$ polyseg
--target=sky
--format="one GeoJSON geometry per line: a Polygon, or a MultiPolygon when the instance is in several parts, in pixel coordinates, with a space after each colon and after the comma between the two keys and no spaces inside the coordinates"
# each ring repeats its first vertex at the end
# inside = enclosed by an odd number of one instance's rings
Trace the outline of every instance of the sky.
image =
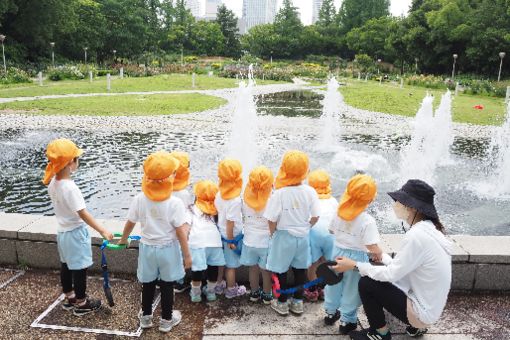
{"type": "MultiPolygon", "coordinates": [[[[298,9],[300,11],[302,20],[305,25],[311,24],[312,16],[312,12],[313,0],[292,0],[294,4],[298,9]]],[[[402,14],[406,15],[412,0],[391,0],[391,6],[390,10],[393,15],[398,16],[402,15],[402,14]]],[[[242,6],[243,0],[223,0],[223,2],[227,7],[235,12],[237,16],[241,17],[242,13],[242,6]]],[[[342,0],[334,0],[337,10],[342,0]]],[[[280,6],[283,0],[278,0],[278,6],[280,6]]],[[[205,0],[204,0],[202,5],[205,8],[205,0]]]]}

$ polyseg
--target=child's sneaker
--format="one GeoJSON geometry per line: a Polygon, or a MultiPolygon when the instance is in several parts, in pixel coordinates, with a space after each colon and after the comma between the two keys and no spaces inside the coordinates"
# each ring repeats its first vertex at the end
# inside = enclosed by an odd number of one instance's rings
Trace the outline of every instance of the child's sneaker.
{"type": "Polygon", "coordinates": [[[190,291],[191,302],[198,303],[202,301],[201,290],[200,291],[200,286],[198,286],[198,289],[192,288],[190,291]]]}
{"type": "Polygon", "coordinates": [[[225,296],[227,299],[231,299],[237,297],[242,296],[246,294],[246,290],[245,286],[241,285],[242,286],[237,285],[231,288],[227,288],[225,292],[225,296]]]}
{"type": "Polygon", "coordinates": [[[288,302],[281,302],[276,299],[273,299],[271,303],[271,308],[281,315],[288,315],[289,313],[289,307],[288,302]]]}
{"type": "Polygon", "coordinates": [[[63,302],[62,307],[64,310],[71,311],[75,308],[75,303],[76,305],[77,299],[75,298],[68,298],[66,297],[63,302]]]}
{"type": "Polygon", "coordinates": [[[337,321],[340,319],[340,312],[337,310],[334,314],[328,313],[324,319],[325,326],[326,325],[330,326],[332,325],[337,321]]]}
{"type": "Polygon", "coordinates": [[[406,327],[406,333],[411,337],[419,337],[424,335],[429,330],[426,328],[416,328],[410,325],[406,327]]]}
{"type": "Polygon", "coordinates": [[[73,314],[76,316],[83,316],[95,311],[97,311],[101,306],[101,301],[99,300],[91,299],[87,298],[85,302],[85,304],[81,305],[76,304],[74,308],[73,314]]]}
{"type": "Polygon", "coordinates": [[[217,300],[217,297],[215,292],[213,288],[213,290],[209,290],[205,285],[202,289],[203,294],[205,295],[208,302],[213,302],[217,300]]]}
{"type": "Polygon", "coordinates": [[[341,320],[339,328],[339,332],[344,335],[346,335],[353,331],[357,328],[357,323],[349,323],[341,320]]]}
{"type": "Polygon", "coordinates": [[[262,292],[261,294],[261,298],[264,304],[268,305],[271,304],[271,303],[273,299],[272,293],[268,293],[262,292]]]}
{"type": "Polygon", "coordinates": [[[159,331],[166,333],[170,331],[173,327],[177,325],[181,322],[182,318],[180,311],[176,310],[174,310],[172,314],[172,319],[168,320],[161,318],[160,321],[159,331]]]}
{"type": "Polygon", "coordinates": [[[317,290],[313,291],[311,291],[307,289],[305,289],[304,294],[304,296],[308,301],[313,302],[317,302],[319,297],[319,294],[317,290]]]}
{"type": "Polygon", "coordinates": [[[304,305],[303,300],[293,299],[292,299],[290,303],[290,307],[289,308],[292,313],[300,315],[301,314],[303,314],[304,310],[304,305]]]}
{"type": "Polygon", "coordinates": [[[140,327],[143,329],[145,329],[153,327],[153,315],[143,315],[143,311],[140,311],[138,316],[140,323],[140,327]]]}
{"type": "Polygon", "coordinates": [[[217,295],[221,295],[225,293],[226,287],[226,282],[227,281],[223,280],[217,284],[215,288],[215,292],[217,295]]]}
{"type": "Polygon", "coordinates": [[[353,331],[349,333],[349,336],[354,340],[391,340],[391,334],[389,331],[384,335],[379,334],[375,329],[364,329],[366,330],[358,331],[353,331]]]}
{"type": "Polygon", "coordinates": [[[258,302],[261,298],[261,292],[262,292],[260,288],[259,288],[255,290],[252,290],[250,294],[250,298],[249,298],[251,302],[258,302]]]}
{"type": "Polygon", "coordinates": [[[191,286],[189,283],[181,282],[177,282],[174,286],[174,292],[176,293],[180,293],[184,292],[192,287],[191,286]]]}

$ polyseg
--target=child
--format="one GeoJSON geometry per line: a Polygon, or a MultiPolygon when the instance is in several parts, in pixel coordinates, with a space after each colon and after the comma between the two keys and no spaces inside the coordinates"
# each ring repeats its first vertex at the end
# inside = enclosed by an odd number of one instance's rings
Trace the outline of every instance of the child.
{"type": "MultiPolygon", "coordinates": [[[[319,219],[320,206],[317,194],[311,187],[302,184],[308,173],[308,156],[301,151],[290,151],[285,154],[278,174],[275,183],[276,190],[273,194],[267,205],[264,217],[268,219],[272,237],[269,248],[267,265],[267,269],[277,274],[282,289],[287,288],[287,271],[292,267],[294,273],[295,285],[300,285],[306,283],[306,269],[311,265],[309,239],[309,230],[319,219]]],[[[278,314],[285,315],[289,314],[289,310],[296,314],[304,313],[303,300],[303,291],[301,290],[294,294],[289,307],[286,294],[281,294],[278,299],[272,301],[271,306],[278,314]]]]}
{"type": "MultiPolygon", "coordinates": [[[[335,214],[338,205],[338,201],[331,195],[330,175],[324,170],[315,170],[310,173],[308,177],[308,183],[317,193],[320,200],[320,218],[316,225],[310,231],[310,241],[312,266],[308,270],[308,280],[311,281],[317,278],[315,273],[318,266],[323,260],[332,260],[331,256],[334,244],[334,236],[329,232],[328,228],[332,219],[335,214]]],[[[323,297],[323,287],[312,286],[303,293],[307,300],[314,302],[323,297]]]]}
{"type": "Polygon", "coordinates": [[[242,265],[250,266],[249,273],[250,286],[251,288],[250,300],[255,302],[261,299],[265,304],[270,304],[272,300],[271,274],[266,269],[269,240],[270,236],[269,231],[269,227],[267,219],[263,217],[265,207],[272,191],[273,181],[273,175],[270,169],[263,166],[259,166],[250,172],[249,181],[244,192],[243,212],[244,222],[244,234],[242,250],[240,261],[242,265]],[[259,271],[262,271],[263,289],[261,290],[259,286],[259,271]]]}
{"type": "Polygon", "coordinates": [[[139,246],[139,251],[137,277],[142,284],[142,310],[139,316],[141,328],[149,328],[153,326],[152,317],[152,306],[157,282],[160,287],[162,313],[159,328],[160,332],[168,332],[176,325],[180,323],[182,317],[180,311],[173,311],[173,282],[184,277],[184,269],[191,267],[191,258],[187,241],[187,231],[189,227],[186,222],[185,208],[182,200],[172,196],[173,179],[180,163],[167,152],[159,151],[148,156],[143,165],[144,171],[142,182],[142,192],[135,196],[130,207],[120,244],[125,244],[136,223],[141,222],[141,238],[139,246]],[[182,257],[184,256],[184,267],[182,257]]]}
{"type": "MultiPolygon", "coordinates": [[[[241,234],[243,229],[242,220],[242,204],[240,196],[242,188],[242,167],[239,161],[231,159],[225,159],[220,162],[218,167],[219,187],[219,194],[216,195],[215,201],[215,205],[218,211],[218,225],[222,238],[226,240],[233,240],[241,234]]],[[[226,278],[226,287],[225,296],[229,299],[244,295],[247,289],[243,286],[237,286],[235,278],[235,272],[236,268],[240,267],[240,257],[237,252],[241,252],[242,242],[235,244],[223,242],[223,246],[226,265],[225,274],[226,278]]],[[[225,288],[225,283],[222,281],[217,287],[216,292],[221,294],[225,288]]],[[[223,274],[220,269],[219,278],[223,278],[223,274]]]]}
{"type": "Polygon", "coordinates": [[[192,208],[192,221],[191,230],[189,236],[189,245],[191,249],[192,261],[191,275],[192,279],[192,284],[190,294],[192,302],[201,302],[202,298],[201,296],[202,292],[201,285],[205,273],[207,277],[207,286],[203,288],[203,292],[206,296],[208,302],[216,301],[215,289],[218,275],[218,266],[225,266],[225,261],[222,246],[221,236],[215,221],[217,210],[214,204],[215,197],[218,191],[218,186],[213,182],[204,180],[196,183],[194,187],[194,192],[196,199],[195,203],[192,208]]]}
{"type": "MultiPolygon", "coordinates": [[[[179,163],[174,180],[172,195],[179,198],[183,201],[186,211],[187,218],[186,222],[191,225],[191,207],[193,203],[193,198],[187,187],[189,186],[190,176],[189,168],[190,164],[189,156],[186,152],[174,151],[169,153],[180,162],[179,163]]],[[[189,272],[185,276],[185,277],[177,281],[174,286],[174,291],[177,293],[181,293],[190,288],[189,281],[189,272]]]]}
{"type": "Polygon", "coordinates": [[[43,183],[47,186],[58,224],[57,243],[61,266],[61,282],[65,299],[62,307],[66,310],[72,311],[75,316],[83,316],[100,308],[101,301],[86,297],[86,288],[87,268],[92,265],[91,237],[85,223],[101,234],[104,239],[113,240],[113,235],[99,224],[86,209],[84,198],[79,189],[71,178],[71,174],[77,170],[79,159],[83,152],[71,141],[67,139],[57,139],[48,144],[46,154],[49,162],[46,168],[43,183]]]}
{"type": "MultiPolygon", "coordinates": [[[[333,251],[332,258],[341,257],[347,257],[359,262],[368,262],[367,248],[373,254],[375,260],[380,260],[382,252],[377,244],[380,240],[375,220],[365,210],[375,197],[377,190],[374,180],[369,175],[359,174],[351,178],[338,206],[337,216],[334,217],[329,229],[335,236],[335,246],[333,251]]],[[[324,305],[327,315],[324,320],[326,325],[332,325],[340,318],[340,334],[347,334],[357,328],[357,311],[361,303],[358,291],[359,271],[350,271],[344,272],[342,282],[332,286],[325,286],[325,301],[324,305]]]]}

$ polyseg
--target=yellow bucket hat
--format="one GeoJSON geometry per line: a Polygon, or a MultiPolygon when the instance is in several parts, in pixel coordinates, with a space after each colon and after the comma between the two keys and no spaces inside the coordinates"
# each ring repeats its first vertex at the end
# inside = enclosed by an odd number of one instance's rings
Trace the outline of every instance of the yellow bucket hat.
{"type": "Polygon", "coordinates": [[[219,189],[217,184],[209,180],[201,180],[196,183],[193,188],[196,199],[195,204],[203,213],[211,215],[217,215],[217,210],[214,203],[215,197],[219,189]]]}
{"type": "Polygon", "coordinates": [[[315,189],[320,199],[327,199],[331,198],[332,188],[331,190],[330,178],[329,174],[325,171],[320,169],[318,169],[311,172],[308,177],[308,181],[309,185],[315,189]]]}
{"type": "Polygon", "coordinates": [[[249,180],[245,189],[244,194],[244,199],[247,205],[256,211],[261,211],[266,205],[272,190],[273,181],[274,179],[271,170],[264,166],[259,166],[252,170],[249,176],[249,180]]]}
{"type": "Polygon", "coordinates": [[[238,160],[230,159],[225,159],[220,162],[218,168],[219,185],[219,189],[221,196],[224,200],[228,200],[236,197],[240,195],[242,188],[242,168],[241,164],[238,160]]]}
{"type": "Polygon", "coordinates": [[[373,200],[377,193],[377,187],[373,178],[367,175],[359,174],[351,178],[344,193],[341,198],[337,213],[340,218],[347,221],[353,221],[358,215],[362,213],[373,200]]]}
{"type": "Polygon", "coordinates": [[[75,158],[80,156],[83,154],[83,150],[78,148],[75,143],[68,139],[57,139],[50,142],[47,147],[46,154],[48,159],[48,163],[45,170],[45,174],[43,180],[42,179],[43,184],[48,185],[53,177],[75,158]]]}
{"type": "Polygon", "coordinates": [[[308,172],[309,164],[308,156],[304,152],[293,150],[285,153],[283,158],[282,163],[275,181],[275,188],[279,189],[286,186],[296,185],[302,182],[306,177],[308,172]]]}
{"type": "Polygon", "coordinates": [[[148,156],[143,165],[144,171],[144,175],[142,181],[142,190],[149,199],[153,201],[164,201],[170,197],[173,189],[173,175],[179,166],[179,161],[166,151],[158,151],[148,156]]]}
{"type": "Polygon", "coordinates": [[[177,170],[174,180],[173,187],[173,191],[177,191],[181,190],[185,188],[189,185],[190,173],[189,167],[190,163],[189,155],[185,152],[175,151],[170,153],[172,156],[178,160],[180,164],[177,170]]]}

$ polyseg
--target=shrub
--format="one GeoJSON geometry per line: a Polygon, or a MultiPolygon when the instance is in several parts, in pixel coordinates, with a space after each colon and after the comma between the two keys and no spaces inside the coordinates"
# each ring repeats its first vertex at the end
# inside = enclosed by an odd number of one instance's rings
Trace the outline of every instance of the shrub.
{"type": "Polygon", "coordinates": [[[66,79],[76,80],[79,79],[84,79],[84,74],[79,70],[77,66],[76,66],[62,65],[64,66],[60,66],[48,68],[48,78],[53,81],[58,81],[66,79]]]}
{"type": "Polygon", "coordinates": [[[32,82],[31,81],[28,73],[18,68],[12,67],[8,67],[6,73],[2,70],[0,73],[0,83],[3,84],[26,83],[32,82]]]}

